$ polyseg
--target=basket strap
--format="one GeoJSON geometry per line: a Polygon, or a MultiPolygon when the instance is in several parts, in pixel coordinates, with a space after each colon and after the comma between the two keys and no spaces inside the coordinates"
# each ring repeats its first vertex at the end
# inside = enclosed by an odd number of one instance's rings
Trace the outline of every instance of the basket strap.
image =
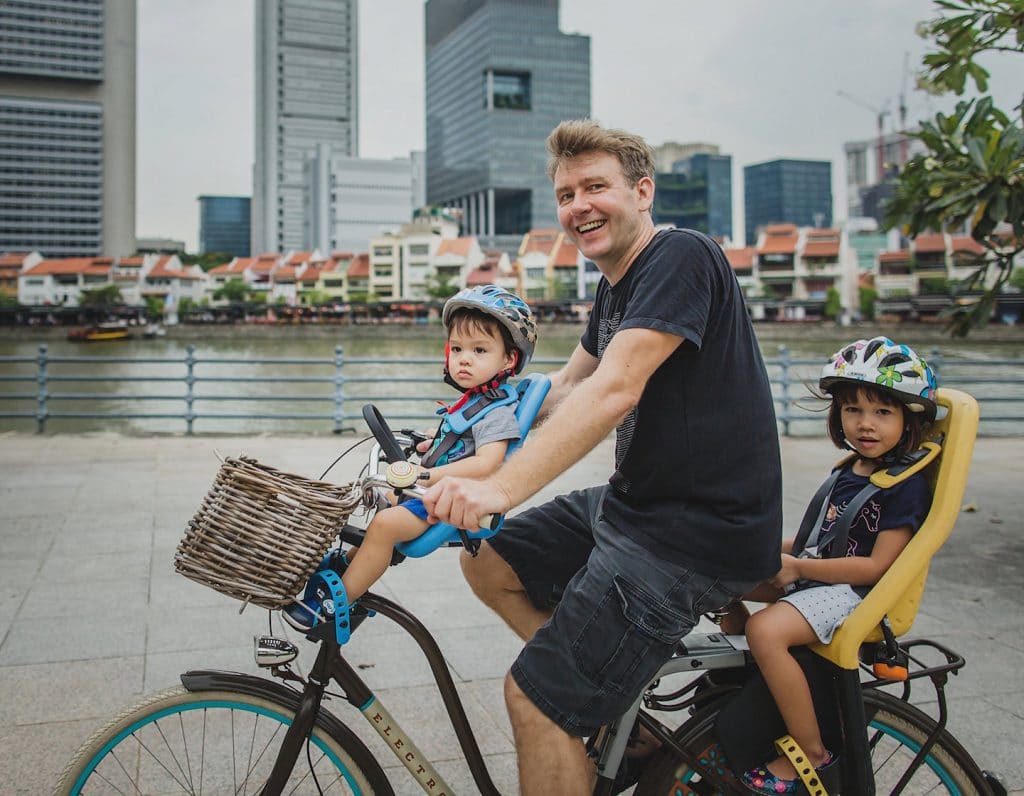
{"type": "Polygon", "coordinates": [[[350,635],[350,608],[345,588],[340,575],[330,568],[318,570],[310,579],[307,585],[305,595],[307,600],[315,594],[318,580],[329,593],[334,607],[333,613],[335,637],[339,646],[348,642],[350,635]]]}

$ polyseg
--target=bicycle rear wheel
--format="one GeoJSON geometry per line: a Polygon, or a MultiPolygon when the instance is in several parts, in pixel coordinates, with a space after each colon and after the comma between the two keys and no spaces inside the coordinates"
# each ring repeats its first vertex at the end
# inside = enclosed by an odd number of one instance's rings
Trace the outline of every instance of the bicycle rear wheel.
{"type": "MultiPolygon", "coordinates": [[[[923,712],[888,693],[867,690],[864,695],[872,762],[877,794],[889,794],[935,727],[935,722],[923,712]]],[[[902,794],[952,794],[958,796],[991,793],[973,759],[952,735],[943,730],[922,764],[914,773],[902,794]]],[[[721,790],[702,780],[698,771],[669,752],[663,752],[646,770],[635,792],[644,796],[681,796],[722,794],[721,790]]],[[[674,732],[675,739],[694,754],[701,764],[713,770],[738,792],[745,791],[730,771],[713,731],[718,710],[712,707],[689,720],[674,732]]]]}
{"type": "MultiPolygon", "coordinates": [[[[247,794],[259,793],[273,766],[281,740],[294,716],[294,708],[272,699],[226,690],[191,691],[178,687],[153,695],[120,715],[91,737],[67,766],[54,793],[63,794],[122,794],[126,793],[247,794]]],[[[318,715],[308,749],[301,752],[284,793],[365,794],[393,794],[383,770],[360,740],[339,722],[331,722],[318,715]]]]}

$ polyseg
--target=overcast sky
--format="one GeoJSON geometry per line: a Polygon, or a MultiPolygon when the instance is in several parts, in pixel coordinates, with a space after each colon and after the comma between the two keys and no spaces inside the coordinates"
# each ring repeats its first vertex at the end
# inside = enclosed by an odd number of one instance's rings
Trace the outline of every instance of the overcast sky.
{"type": "MultiPolygon", "coordinates": [[[[915,24],[933,14],[932,0],[628,0],[561,0],[561,30],[591,36],[592,116],[606,124],[628,128],[645,136],[650,143],[703,141],[717,144],[734,159],[734,235],[742,237],[742,167],[781,157],[825,159],[833,162],[833,200],[837,220],[845,216],[843,142],[875,136],[877,108],[888,106],[887,131],[896,120],[900,93],[905,89],[910,123],[952,105],[952,100],[928,98],[913,90],[913,75],[903,69],[907,52],[911,72],[918,67],[927,43],[915,35],[915,24]],[[838,94],[840,90],[856,97],[859,103],[838,94]]],[[[199,194],[250,195],[253,151],[253,0],[140,0],[138,7],[138,136],[137,235],[184,239],[190,252],[197,248],[199,194]]],[[[360,91],[360,155],[367,157],[407,156],[410,150],[424,148],[423,0],[361,0],[359,11],[360,91]]],[[[991,63],[994,95],[1007,111],[1020,100],[1019,60],[991,63]]]]}

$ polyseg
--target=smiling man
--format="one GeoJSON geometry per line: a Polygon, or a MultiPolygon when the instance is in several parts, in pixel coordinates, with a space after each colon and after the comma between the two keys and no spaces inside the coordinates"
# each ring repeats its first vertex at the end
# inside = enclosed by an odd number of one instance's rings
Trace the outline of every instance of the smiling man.
{"type": "Polygon", "coordinates": [[[719,609],[779,568],[781,529],[781,466],[770,386],[739,286],[721,248],[702,234],[687,230],[655,230],[650,212],[655,192],[653,153],[643,138],[584,119],[560,123],[547,141],[561,227],[603,274],[587,328],[566,365],[552,376],[552,389],[543,409],[548,419],[504,466],[486,480],[445,479],[432,487],[424,501],[433,515],[462,527],[481,514],[506,512],[538,491],[616,430],[615,467],[608,483],[562,496],[509,520],[475,558],[463,555],[463,570],[473,590],[527,642],[507,677],[505,692],[519,759],[522,794],[590,794],[595,774],[581,740],[626,710],[702,613],[719,609]]]}

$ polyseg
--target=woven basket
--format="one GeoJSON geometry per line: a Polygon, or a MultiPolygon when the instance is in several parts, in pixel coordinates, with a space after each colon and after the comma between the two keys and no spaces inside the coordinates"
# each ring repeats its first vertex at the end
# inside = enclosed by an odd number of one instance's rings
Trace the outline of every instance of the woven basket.
{"type": "Polygon", "coordinates": [[[300,592],[362,496],[353,486],[316,481],[280,471],[246,457],[226,458],[201,506],[189,524],[175,554],[175,569],[186,577],[239,600],[274,610],[287,604],[300,592]]]}

